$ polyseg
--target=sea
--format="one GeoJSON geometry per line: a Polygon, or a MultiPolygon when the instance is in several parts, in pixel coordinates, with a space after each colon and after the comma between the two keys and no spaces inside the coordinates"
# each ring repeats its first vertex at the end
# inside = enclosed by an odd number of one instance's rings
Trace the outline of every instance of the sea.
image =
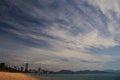
{"type": "Polygon", "coordinates": [[[106,73],[102,74],[32,74],[32,76],[40,78],[39,77],[46,79],[44,80],[120,80],[120,74],[106,73]]]}

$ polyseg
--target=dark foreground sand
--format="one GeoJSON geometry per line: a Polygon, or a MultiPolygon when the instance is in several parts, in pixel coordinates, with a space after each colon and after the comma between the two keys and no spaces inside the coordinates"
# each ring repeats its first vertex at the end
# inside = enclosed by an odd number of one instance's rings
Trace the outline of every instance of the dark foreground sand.
{"type": "Polygon", "coordinates": [[[23,73],[16,73],[4,72],[0,72],[0,80],[44,80],[42,79],[38,79],[31,76],[27,75],[23,73]]]}

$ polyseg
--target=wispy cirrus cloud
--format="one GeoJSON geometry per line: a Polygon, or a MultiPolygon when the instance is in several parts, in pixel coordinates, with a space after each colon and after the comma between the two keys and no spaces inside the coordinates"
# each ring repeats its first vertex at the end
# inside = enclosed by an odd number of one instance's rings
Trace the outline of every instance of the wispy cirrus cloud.
{"type": "MultiPolygon", "coordinates": [[[[119,60],[119,54],[113,56],[113,53],[109,52],[112,54],[106,53],[92,53],[95,49],[99,49],[104,51],[106,49],[111,49],[114,47],[119,46],[119,24],[118,26],[119,20],[119,9],[118,11],[119,4],[118,6],[119,1],[107,1],[107,5],[105,0],[94,1],[90,0],[82,1],[84,0],[50,0],[52,1],[44,0],[36,0],[36,2],[32,1],[34,0],[28,1],[24,1],[26,0],[20,1],[14,0],[8,1],[10,0],[4,0],[6,1],[2,1],[0,9],[1,9],[0,16],[1,17],[0,22],[0,32],[2,36],[1,35],[2,42],[1,40],[0,44],[2,44],[1,49],[5,49],[7,51],[1,50],[1,54],[4,56],[4,52],[8,51],[7,55],[8,54],[11,55],[10,52],[18,58],[14,59],[21,62],[24,61],[21,59],[29,57],[29,60],[24,60],[31,63],[49,65],[56,69],[57,70],[56,68],[55,68],[58,64],[59,66],[58,70],[66,67],[68,65],[72,65],[67,68],[76,70],[83,69],[99,69],[110,68],[108,67],[110,66],[105,64],[108,63],[113,62],[119,60]],[[17,47],[17,45],[23,46],[22,47],[17,47]],[[7,43],[11,43],[8,47],[7,43]],[[112,14],[116,14],[116,16],[114,15],[112,14]],[[24,58],[23,56],[24,54],[25,56],[24,58]],[[115,9],[112,8],[114,7],[115,9]],[[7,41],[5,40],[8,39],[7,41]]],[[[9,59],[9,60],[5,58],[4,60],[9,61],[13,58],[9,59]]],[[[112,68],[116,68],[113,66],[109,67],[112,68]]]]}

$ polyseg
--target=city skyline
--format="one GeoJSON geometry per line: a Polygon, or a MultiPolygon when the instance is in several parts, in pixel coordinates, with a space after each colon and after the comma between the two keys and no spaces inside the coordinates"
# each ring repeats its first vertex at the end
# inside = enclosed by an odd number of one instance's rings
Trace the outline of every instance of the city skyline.
{"type": "Polygon", "coordinates": [[[120,4],[119,6],[120,2],[119,0],[114,1],[114,0],[78,0],[35,0],[37,1],[31,0],[0,0],[0,56],[0,62],[11,63],[17,64],[28,63],[33,64],[32,67],[36,67],[41,66],[49,70],[60,70],[64,69],[76,71],[79,70],[100,70],[111,69],[120,70],[120,29],[119,25],[120,21],[120,9],[119,11],[120,4]]]}

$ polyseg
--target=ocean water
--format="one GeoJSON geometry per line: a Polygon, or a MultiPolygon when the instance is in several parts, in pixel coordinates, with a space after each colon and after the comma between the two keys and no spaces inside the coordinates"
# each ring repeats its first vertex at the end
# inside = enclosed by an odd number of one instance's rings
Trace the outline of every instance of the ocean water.
{"type": "Polygon", "coordinates": [[[40,75],[36,74],[32,74],[32,76],[40,77],[44,78],[48,80],[120,80],[120,74],[112,74],[108,73],[110,74],[44,74],[40,75]]]}

